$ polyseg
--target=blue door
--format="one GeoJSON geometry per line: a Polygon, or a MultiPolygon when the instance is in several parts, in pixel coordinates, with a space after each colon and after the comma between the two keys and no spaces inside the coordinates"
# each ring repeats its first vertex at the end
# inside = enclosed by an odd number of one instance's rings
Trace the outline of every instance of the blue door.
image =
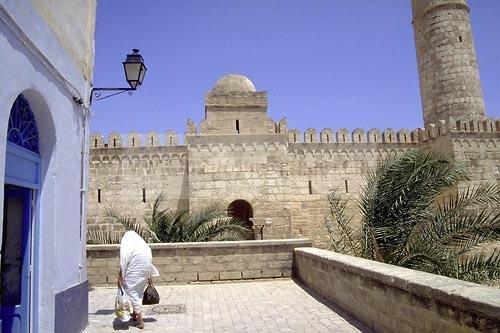
{"type": "Polygon", "coordinates": [[[24,333],[30,331],[30,313],[37,310],[31,298],[32,279],[37,279],[31,276],[32,267],[37,264],[37,249],[33,247],[31,239],[33,231],[37,227],[35,223],[37,211],[36,200],[37,191],[40,187],[40,170],[41,158],[38,145],[38,130],[34,116],[28,101],[23,95],[19,95],[12,107],[9,119],[6,148],[4,195],[4,210],[2,231],[0,287],[0,305],[1,333],[24,333]]]}
{"type": "Polygon", "coordinates": [[[1,275],[1,304],[2,332],[20,333],[29,331],[30,290],[31,278],[30,280],[31,260],[31,244],[30,236],[32,212],[31,214],[32,189],[11,185],[4,185],[4,206],[2,246],[1,275]]]}

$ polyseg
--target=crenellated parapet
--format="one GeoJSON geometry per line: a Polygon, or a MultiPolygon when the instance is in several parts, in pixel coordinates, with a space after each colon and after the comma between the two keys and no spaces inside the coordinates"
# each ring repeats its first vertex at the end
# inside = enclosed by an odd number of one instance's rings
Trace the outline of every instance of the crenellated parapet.
{"type": "Polygon", "coordinates": [[[463,138],[463,135],[472,134],[478,138],[484,135],[488,137],[500,137],[500,119],[487,118],[482,120],[459,119],[453,118],[447,121],[441,120],[434,124],[429,124],[424,128],[420,128],[415,131],[419,142],[423,142],[435,139],[450,134],[453,136],[455,134],[460,134],[463,138]]]}
{"type": "Polygon", "coordinates": [[[351,139],[349,134],[349,130],[345,128],[342,128],[335,132],[336,141],[339,143],[346,143],[351,142],[351,139]]]}
{"type": "Polygon", "coordinates": [[[108,139],[108,147],[113,148],[118,148],[122,147],[122,138],[121,134],[116,132],[113,132],[109,134],[108,139]]]}
{"type": "Polygon", "coordinates": [[[141,135],[138,133],[134,131],[133,131],[129,133],[127,139],[127,146],[130,147],[141,147],[141,135]]]}
{"type": "Polygon", "coordinates": [[[193,136],[197,134],[196,131],[196,126],[195,122],[191,119],[188,119],[187,122],[186,127],[185,136],[193,136]]]}
{"type": "Polygon", "coordinates": [[[352,134],[347,128],[342,128],[335,131],[330,128],[324,128],[319,134],[319,138],[315,129],[307,129],[302,136],[299,129],[294,128],[288,131],[289,142],[294,143],[304,142],[305,143],[355,143],[353,144],[362,143],[413,143],[418,142],[417,137],[412,135],[408,129],[403,129],[397,132],[392,129],[386,129],[382,132],[378,129],[371,129],[366,132],[362,128],[357,128],[352,131],[352,134]]]}
{"type": "Polygon", "coordinates": [[[318,139],[317,134],[315,129],[309,128],[304,133],[304,142],[307,143],[314,143],[318,142],[318,139]]]}
{"type": "Polygon", "coordinates": [[[405,143],[412,142],[411,133],[410,131],[406,129],[401,129],[397,134],[397,141],[405,143]]]}
{"type": "Polygon", "coordinates": [[[148,147],[152,147],[159,146],[160,144],[160,139],[158,134],[154,131],[151,131],[147,133],[146,137],[145,146],[148,147]]]}
{"type": "Polygon", "coordinates": [[[289,142],[295,142],[293,143],[301,142],[301,133],[299,129],[295,128],[288,131],[289,142]]]}
{"type": "Polygon", "coordinates": [[[284,134],[288,132],[288,121],[286,117],[283,117],[277,124],[277,133],[282,134],[284,134]]]}
{"type": "Polygon", "coordinates": [[[318,138],[316,130],[309,127],[302,136],[299,129],[295,128],[288,131],[289,143],[353,143],[351,144],[364,143],[409,144],[424,142],[453,133],[498,133],[500,136],[500,120],[490,119],[485,119],[480,121],[472,120],[453,119],[448,121],[441,120],[433,124],[429,124],[424,128],[418,128],[411,131],[407,129],[402,129],[396,132],[393,128],[388,128],[382,131],[375,128],[366,131],[358,127],[351,132],[347,128],[342,128],[335,131],[330,128],[326,128],[321,131],[318,138]]]}
{"type": "Polygon", "coordinates": [[[107,142],[100,133],[94,133],[90,135],[89,144],[90,149],[113,148],[121,148],[144,147],[180,146],[178,133],[172,130],[167,130],[163,137],[155,131],[151,131],[146,134],[141,134],[137,132],[133,131],[125,135],[123,135],[117,132],[113,132],[108,135],[107,142]]]}
{"type": "Polygon", "coordinates": [[[487,118],[481,121],[471,120],[464,120],[460,119],[456,120],[449,125],[452,131],[463,132],[500,132],[500,119],[487,118]]]}
{"type": "Polygon", "coordinates": [[[366,134],[364,130],[360,128],[356,128],[352,133],[352,142],[359,143],[363,143],[367,142],[367,138],[366,134]]]}
{"type": "MultiPolygon", "coordinates": [[[[445,136],[451,133],[496,133],[500,134],[500,120],[488,118],[481,121],[474,120],[452,119],[448,121],[441,120],[433,124],[429,124],[424,128],[418,128],[413,130],[403,129],[396,131],[391,128],[381,130],[374,128],[367,131],[358,127],[351,132],[345,128],[341,128],[335,131],[330,128],[325,128],[318,133],[316,129],[310,128],[302,132],[296,128],[288,130],[287,120],[284,118],[276,123],[276,134],[254,135],[254,139],[249,136],[246,140],[252,140],[278,134],[285,134],[285,142],[287,137],[289,143],[326,143],[375,144],[379,143],[392,144],[412,144],[424,142],[445,136]]],[[[181,146],[178,134],[172,130],[167,130],[163,138],[156,132],[152,131],[142,135],[134,131],[130,132],[126,137],[116,132],[109,133],[107,143],[101,134],[97,133],[91,135],[89,144],[91,149],[108,148],[115,148],[177,146],[181,146]]],[[[189,120],[186,135],[192,138],[198,137],[195,131],[194,123],[189,120]]],[[[232,137],[241,139],[242,135],[225,135],[230,142],[232,137]]]]}
{"type": "Polygon", "coordinates": [[[175,146],[179,145],[179,140],[178,136],[176,132],[172,130],[168,130],[165,135],[165,146],[175,146]]]}
{"type": "Polygon", "coordinates": [[[381,133],[379,129],[370,129],[367,133],[367,142],[374,143],[381,142],[381,133]]]}
{"type": "Polygon", "coordinates": [[[94,133],[90,135],[89,140],[89,145],[91,149],[104,148],[104,137],[99,133],[94,133]]]}
{"type": "Polygon", "coordinates": [[[333,131],[329,128],[324,128],[320,133],[320,142],[324,143],[328,143],[333,142],[334,138],[334,135],[333,131]]]}

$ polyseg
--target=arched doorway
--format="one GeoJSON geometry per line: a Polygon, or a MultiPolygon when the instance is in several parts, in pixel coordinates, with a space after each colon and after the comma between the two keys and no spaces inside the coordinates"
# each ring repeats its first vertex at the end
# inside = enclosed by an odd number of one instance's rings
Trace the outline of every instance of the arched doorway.
{"type": "Polygon", "coordinates": [[[4,208],[2,242],[1,273],[0,281],[1,289],[0,312],[3,332],[28,332],[30,325],[30,310],[32,266],[32,241],[33,229],[36,212],[36,196],[40,186],[40,168],[41,160],[38,143],[38,128],[28,100],[21,94],[16,99],[11,109],[8,126],[6,150],[4,194],[4,208]]]}
{"type": "Polygon", "coordinates": [[[253,240],[254,238],[253,222],[249,219],[253,218],[253,210],[251,205],[247,201],[239,199],[232,202],[228,207],[228,216],[235,217],[245,221],[245,227],[249,229],[250,231],[246,239],[249,240],[253,240]]]}

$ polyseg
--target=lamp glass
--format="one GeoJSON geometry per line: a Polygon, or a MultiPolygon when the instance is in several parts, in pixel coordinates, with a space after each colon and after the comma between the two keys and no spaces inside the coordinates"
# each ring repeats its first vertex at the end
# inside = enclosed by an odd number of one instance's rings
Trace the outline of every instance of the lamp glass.
{"type": "Polygon", "coordinates": [[[134,49],[132,54],[128,54],[125,61],[123,62],[126,79],[132,89],[135,89],[142,84],[146,71],[146,67],[145,67],[143,58],[138,52],[140,50],[134,49]]]}

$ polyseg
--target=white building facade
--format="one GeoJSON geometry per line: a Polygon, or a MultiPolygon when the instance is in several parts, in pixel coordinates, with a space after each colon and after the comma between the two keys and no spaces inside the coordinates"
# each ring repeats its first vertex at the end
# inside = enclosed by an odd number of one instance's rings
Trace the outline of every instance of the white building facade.
{"type": "Polygon", "coordinates": [[[4,183],[0,190],[1,231],[1,280],[0,311],[2,332],[81,332],[87,326],[88,298],[88,286],[85,259],[85,209],[88,114],[87,103],[91,84],[94,56],[95,0],[80,1],[34,0],[0,0],[0,51],[3,61],[0,67],[0,76],[3,81],[0,85],[0,181],[4,183]]]}

